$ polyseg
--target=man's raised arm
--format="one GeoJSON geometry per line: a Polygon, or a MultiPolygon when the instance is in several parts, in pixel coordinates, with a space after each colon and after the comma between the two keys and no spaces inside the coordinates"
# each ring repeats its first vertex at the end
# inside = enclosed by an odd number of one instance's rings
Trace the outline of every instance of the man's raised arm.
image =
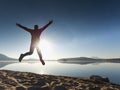
{"type": "Polygon", "coordinates": [[[51,21],[47,22],[49,23],[47,24],[46,25],[42,27],[42,31],[46,29],[49,25],[53,23],[52,19],[51,21]]]}
{"type": "Polygon", "coordinates": [[[29,32],[30,32],[30,29],[26,27],[21,25],[21,24],[16,23],[17,26],[29,32]]]}

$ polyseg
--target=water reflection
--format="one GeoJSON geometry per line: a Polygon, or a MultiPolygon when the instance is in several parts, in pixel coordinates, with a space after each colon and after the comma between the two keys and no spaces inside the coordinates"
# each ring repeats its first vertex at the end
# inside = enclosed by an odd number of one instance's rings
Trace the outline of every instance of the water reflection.
{"type": "Polygon", "coordinates": [[[68,76],[83,77],[87,77],[93,75],[97,75],[106,76],[110,78],[110,81],[117,83],[120,83],[120,76],[119,78],[120,74],[119,70],[120,68],[120,64],[118,63],[107,63],[87,64],[83,65],[79,64],[74,64],[60,63],[56,61],[48,61],[45,66],[41,65],[41,63],[39,62],[31,62],[27,63],[29,62],[15,63],[9,64],[1,68],[2,69],[9,70],[20,71],[27,72],[31,72],[39,74],[45,74],[60,75],[68,76]]]}

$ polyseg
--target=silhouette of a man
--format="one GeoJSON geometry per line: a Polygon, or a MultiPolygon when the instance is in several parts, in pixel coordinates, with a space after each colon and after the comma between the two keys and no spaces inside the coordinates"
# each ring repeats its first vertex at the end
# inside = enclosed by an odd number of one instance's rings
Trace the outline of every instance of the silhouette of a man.
{"type": "Polygon", "coordinates": [[[16,23],[17,26],[25,30],[31,34],[31,43],[29,52],[27,52],[23,54],[21,54],[19,58],[19,62],[21,62],[24,57],[28,55],[31,55],[36,47],[37,51],[37,52],[39,56],[40,60],[43,65],[45,65],[45,63],[43,59],[42,58],[41,50],[40,49],[38,45],[40,40],[40,36],[43,31],[54,21],[49,21],[46,25],[39,29],[38,25],[34,25],[34,29],[31,29],[21,25],[21,24],[16,23]]]}

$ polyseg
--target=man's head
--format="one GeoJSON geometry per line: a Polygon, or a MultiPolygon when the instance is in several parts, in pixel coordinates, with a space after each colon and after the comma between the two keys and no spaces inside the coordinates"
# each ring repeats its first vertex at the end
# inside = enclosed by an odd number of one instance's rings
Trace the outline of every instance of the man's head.
{"type": "Polygon", "coordinates": [[[34,29],[38,29],[38,25],[34,25],[34,29]]]}

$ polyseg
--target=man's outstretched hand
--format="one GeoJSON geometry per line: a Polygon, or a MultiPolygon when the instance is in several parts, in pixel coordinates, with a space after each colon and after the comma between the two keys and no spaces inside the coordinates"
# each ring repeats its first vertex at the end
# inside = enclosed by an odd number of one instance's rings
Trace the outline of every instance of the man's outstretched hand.
{"type": "Polygon", "coordinates": [[[15,24],[18,26],[20,26],[20,24],[18,23],[15,24]]]}
{"type": "Polygon", "coordinates": [[[50,20],[49,22],[50,24],[53,23],[53,20],[50,20]]]}

